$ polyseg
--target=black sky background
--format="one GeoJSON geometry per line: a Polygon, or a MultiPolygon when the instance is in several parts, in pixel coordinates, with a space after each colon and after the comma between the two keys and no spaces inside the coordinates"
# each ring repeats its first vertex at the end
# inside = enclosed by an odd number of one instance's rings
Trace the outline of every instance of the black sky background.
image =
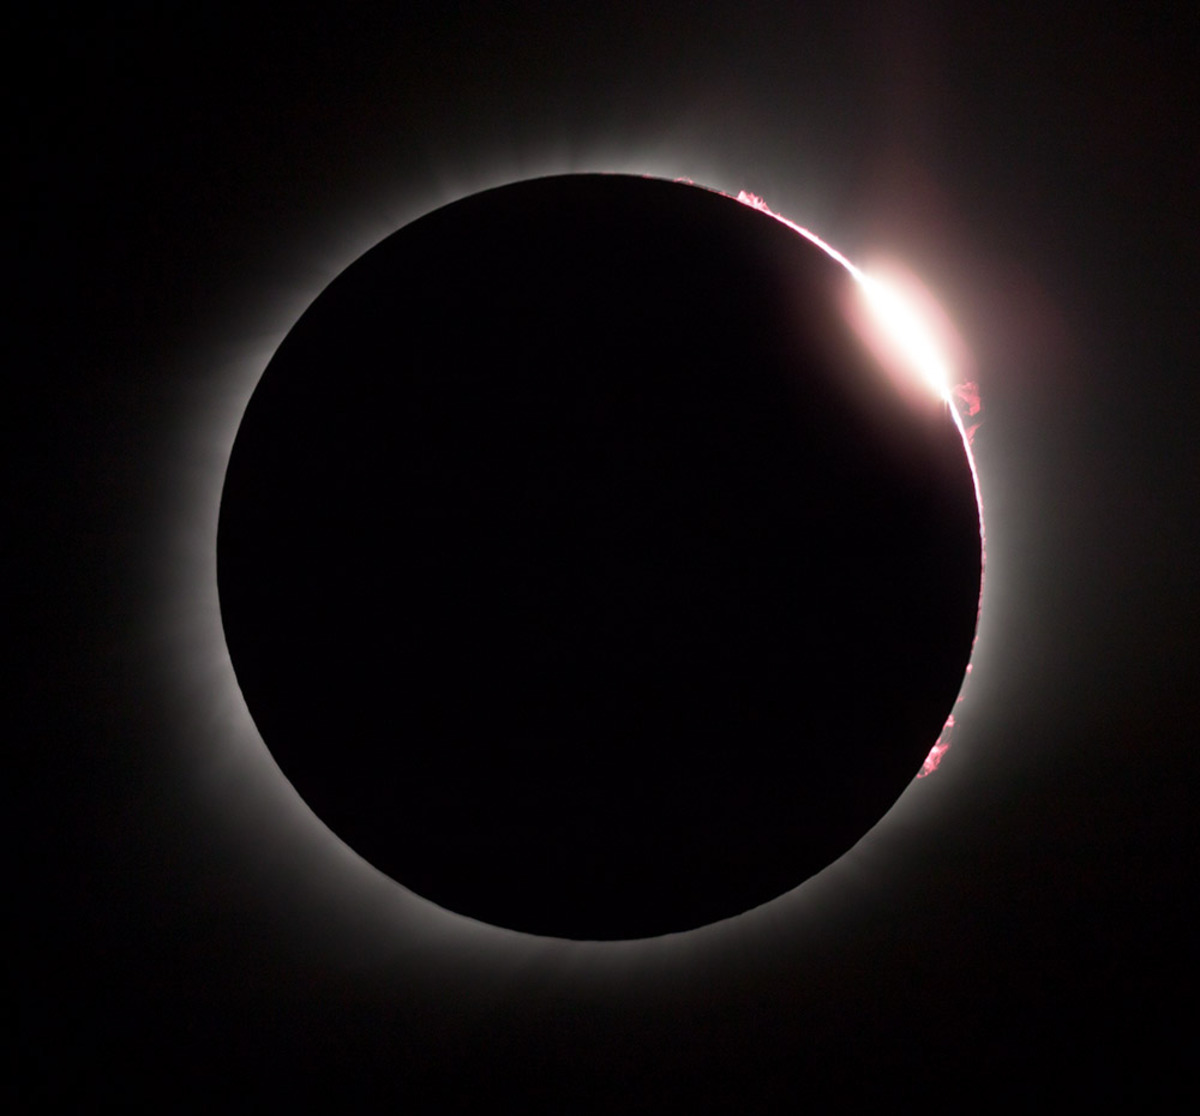
{"type": "Polygon", "coordinates": [[[372,1100],[428,1109],[850,1109],[907,1098],[948,1111],[1016,1100],[1153,1099],[1190,1080],[1196,683],[1197,450],[1196,17],[1155,4],[1054,13],[1000,6],[894,3],[696,7],[401,7],[163,10],[135,5],[80,16],[61,8],[10,26],[10,52],[29,66],[13,97],[17,187],[8,339],[9,551],[15,559],[11,726],[16,763],[11,965],[20,1038],[14,1089],[25,1106],[114,1095],[172,1110],[238,1096],[326,1111],[372,1100]],[[308,826],[262,762],[228,740],[229,714],[211,705],[214,650],[183,630],[185,575],[213,543],[200,499],[254,376],[248,370],[332,275],[394,226],[445,200],[507,179],[610,165],[754,192],[858,261],[880,251],[901,259],[938,292],[972,348],[985,411],[975,443],[988,525],[988,588],[976,668],[952,750],[853,854],[808,886],[745,918],[690,937],[602,948],[496,934],[438,914],[395,891],[308,826]]]}

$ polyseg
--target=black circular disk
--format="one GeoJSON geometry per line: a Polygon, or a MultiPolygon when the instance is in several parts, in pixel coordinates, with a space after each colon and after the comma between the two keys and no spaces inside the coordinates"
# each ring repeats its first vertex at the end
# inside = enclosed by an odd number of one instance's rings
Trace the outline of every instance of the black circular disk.
{"type": "Polygon", "coordinates": [[[229,651],[250,712],[284,773],[320,818],[363,857],[410,889],[447,908],[504,927],[573,938],[631,938],[687,929],[747,910],[792,888],[842,854],[883,815],[915,775],[957,698],[976,627],[981,557],[978,511],[963,443],[945,402],[895,390],[846,320],[854,280],[823,251],[773,218],[706,189],[632,176],[579,175],[535,180],[484,192],[433,212],[386,239],[338,276],[278,348],[248,406],[229,461],[218,530],[219,596],[229,651]]]}

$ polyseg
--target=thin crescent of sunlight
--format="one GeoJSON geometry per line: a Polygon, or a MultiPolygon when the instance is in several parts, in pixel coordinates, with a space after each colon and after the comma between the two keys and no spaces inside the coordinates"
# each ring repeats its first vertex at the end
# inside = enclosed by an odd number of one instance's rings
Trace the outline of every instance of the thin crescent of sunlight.
{"type": "MultiPolygon", "coordinates": [[[[979,602],[982,611],[983,575],[986,570],[986,542],[980,481],[971,445],[981,410],[977,383],[961,379],[948,353],[963,354],[966,350],[944,310],[924,285],[911,273],[895,264],[882,266],[867,273],[818,236],[771,209],[761,197],[742,190],[736,196],[737,201],[773,217],[826,252],[853,276],[868,313],[853,323],[884,366],[904,380],[924,385],[946,406],[960,434],[972,478],[979,517],[982,567],[979,602]]],[[[916,777],[923,778],[935,771],[951,744],[957,718],[952,710],[916,777]]],[[[962,704],[974,664],[968,663],[954,708],[962,704]]]]}

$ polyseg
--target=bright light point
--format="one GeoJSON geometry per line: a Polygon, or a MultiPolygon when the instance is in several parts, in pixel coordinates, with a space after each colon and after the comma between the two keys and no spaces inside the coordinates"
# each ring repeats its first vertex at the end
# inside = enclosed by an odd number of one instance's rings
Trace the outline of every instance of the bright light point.
{"type": "Polygon", "coordinates": [[[858,275],[860,288],[888,351],[885,357],[904,365],[931,388],[940,399],[950,402],[954,377],[945,353],[942,338],[946,335],[945,315],[930,294],[911,276],[869,274],[861,271],[858,275]]]}
{"type": "MultiPolygon", "coordinates": [[[[868,273],[855,265],[815,234],[773,211],[762,198],[742,190],[735,200],[775,218],[818,246],[848,270],[857,281],[868,311],[868,322],[857,324],[868,342],[887,367],[902,366],[906,372],[929,386],[938,398],[951,404],[957,372],[949,354],[966,355],[961,341],[940,304],[914,275],[896,264],[882,265],[868,273]]],[[[976,391],[970,416],[978,411],[978,395],[976,391]]],[[[972,403],[959,393],[970,409],[972,403]]]]}

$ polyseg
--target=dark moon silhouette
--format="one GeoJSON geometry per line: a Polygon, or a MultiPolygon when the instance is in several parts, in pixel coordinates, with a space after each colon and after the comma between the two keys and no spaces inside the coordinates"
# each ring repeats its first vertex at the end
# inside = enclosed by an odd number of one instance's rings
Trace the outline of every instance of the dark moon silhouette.
{"type": "Polygon", "coordinates": [[[845,319],[854,280],[822,250],[766,214],[696,186],[625,176],[571,175],[493,189],[437,210],[390,236],[343,272],[310,307],[277,350],[246,409],[227,471],[217,540],[220,605],[231,658],[251,714],[283,772],[319,817],[364,858],[408,888],[446,908],[503,927],[572,938],[632,938],[684,930],[743,912],[791,889],[838,857],[880,819],[918,771],[959,693],[976,625],[981,565],[978,508],[962,440],[945,402],[897,391],[845,319]]]}

